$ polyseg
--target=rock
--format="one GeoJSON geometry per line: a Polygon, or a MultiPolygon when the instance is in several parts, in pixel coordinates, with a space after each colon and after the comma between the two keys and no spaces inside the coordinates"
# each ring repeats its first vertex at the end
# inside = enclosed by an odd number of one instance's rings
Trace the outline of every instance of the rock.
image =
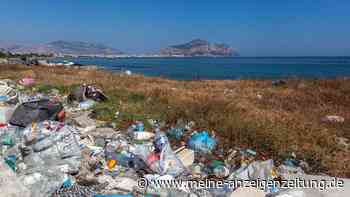
{"type": "Polygon", "coordinates": [[[320,120],[323,122],[332,123],[343,123],[345,121],[344,117],[339,116],[335,115],[328,115],[324,117],[320,120]]]}

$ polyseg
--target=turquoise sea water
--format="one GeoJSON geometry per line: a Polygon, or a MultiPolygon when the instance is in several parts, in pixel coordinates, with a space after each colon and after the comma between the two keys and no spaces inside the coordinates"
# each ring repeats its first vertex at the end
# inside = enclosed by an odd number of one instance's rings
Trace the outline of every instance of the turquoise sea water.
{"type": "MultiPolygon", "coordinates": [[[[113,59],[103,58],[79,58],[65,59],[80,64],[98,65],[108,70],[117,71],[122,71],[129,70],[135,73],[143,74],[147,76],[160,76],[172,79],[188,80],[207,79],[272,79],[291,78],[295,77],[300,78],[325,78],[329,79],[341,77],[350,77],[350,57],[236,57],[232,58],[117,58],[113,59]]],[[[58,62],[63,59],[57,59],[58,62]]]]}

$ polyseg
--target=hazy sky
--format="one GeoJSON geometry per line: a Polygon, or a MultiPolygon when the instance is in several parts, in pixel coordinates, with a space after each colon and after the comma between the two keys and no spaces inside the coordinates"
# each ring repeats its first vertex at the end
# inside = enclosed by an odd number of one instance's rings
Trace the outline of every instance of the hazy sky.
{"type": "Polygon", "coordinates": [[[210,0],[68,0],[1,0],[0,9],[0,40],[24,43],[37,43],[58,40],[73,40],[95,42],[106,44],[130,53],[154,52],[163,47],[173,44],[183,43],[195,38],[207,39],[212,42],[224,42],[239,50],[242,56],[266,56],[329,55],[350,55],[350,0],[210,0]]]}

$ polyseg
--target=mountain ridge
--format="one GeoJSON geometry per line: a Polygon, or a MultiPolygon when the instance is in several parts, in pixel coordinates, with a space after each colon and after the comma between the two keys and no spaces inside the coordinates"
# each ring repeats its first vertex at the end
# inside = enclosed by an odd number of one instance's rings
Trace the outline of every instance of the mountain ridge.
{"type": "Polygon", "coordinates": [[[103,44],[86,42],[78,41],[68,41],[58,40],[44,44],[28,45],[30,46],[11,44],[6,44],[0,43],[0,48],[7,51],[12,53],[23,54],[29,53],[46,54],[62,55],[79,56],[99,56],[118,55],[125,54],[117,49],[107,46],[103,44]]]}
{"type": "Polygon", "coordinates": [[[224,43],[215,43],[211,44],[211,43],[205,40],[201,39],[195,39],[191,41],[183,44],[173,45],[170,46],[166,48],[160,50],[160,54],[162,55],[173,56],[188,56],[192,57],[193,56],[225,56],[223,57],[237,56],[239,55],[237,51],[233,49],[228,45],[224,43]]]}

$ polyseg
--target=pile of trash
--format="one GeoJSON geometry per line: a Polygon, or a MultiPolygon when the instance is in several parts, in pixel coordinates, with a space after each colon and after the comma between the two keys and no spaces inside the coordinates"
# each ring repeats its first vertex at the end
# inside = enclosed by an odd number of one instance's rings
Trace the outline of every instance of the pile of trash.
{"type": "Polygon", "coordinates": [[[296,191],[271,186],[260,189],[232,187],[191,188],[185,187],[157,187],[150,184],[145,187],[140,187],[138,180],[143,179],[149,182],[157,180],[259,180],[281,180],[290,176],[306,176],[303,169],[307,168],[307,163],[296,159],[295,154],[287,159],[280,166],[276,167],[273,160],[261,156],[256,151],[249,149],[232,149],[225,151],[218,148],[218,139],[208,131],[195,131],[194,122],[179,121],[176,125],[171,126],[159,121],[149,120],[147,124],[152,126],[145,129],[145,123],[140,121],[133,122],[127,129],[121,130],[117,125],[98,121],[91,117],[91,109],[96,103],[108,100],[107,96],[99,89],[92,85],[83,84],[67,96],[61,95],[56,91],[48,95],[24,91],[20,84],[9,80],[2,80],[0,84],[0,184],[1,196],[29,196],[42,197],[46,196],[93,197],[146,196],[278,196],[307,196],[308,191],[296,191]]]}

